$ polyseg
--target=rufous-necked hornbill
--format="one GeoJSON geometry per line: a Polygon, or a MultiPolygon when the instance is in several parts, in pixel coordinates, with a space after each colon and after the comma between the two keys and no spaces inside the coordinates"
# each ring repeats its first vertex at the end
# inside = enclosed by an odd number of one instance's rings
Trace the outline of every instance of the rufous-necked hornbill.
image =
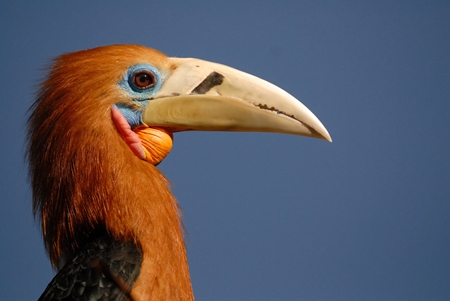
{"type": "Polygon", "coordinates": [[[328,132],[318,119],[301,103],[285,91],[259,78],[223,65],[190,58],[172,58],[152,49],[135,45],[112,45],[66,54],[55,59],[32,108],[29,120],[27,153],[32,187],[34,212],[41,222],[45,246],[53,266],[59,270],[39,300],[194,300],[188,268],[179,208],[166,179],[155,166],[170,152],[174,132],[189,130],[277,132],[315,137],[331,141],[328,132]]]}

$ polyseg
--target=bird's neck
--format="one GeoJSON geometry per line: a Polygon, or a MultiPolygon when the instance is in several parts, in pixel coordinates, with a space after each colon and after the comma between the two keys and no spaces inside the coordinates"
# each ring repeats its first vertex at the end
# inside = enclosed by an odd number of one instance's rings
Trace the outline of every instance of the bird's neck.
{"type": "Polygon", "coordinates": [[[124,233],[124,229],[131,229],[133,239],[141,246],[143,257],[140,274],[132,289],[132,297],[136,300],[194,300],[191,284],[185,247],[183,239],[183,230],[180,218],[180,212],[177,202],[171,193],[166,180],[156,168],[146,162],[141,162],[134,167],[134,172],[125,173],[128,177],[121,176],[117,178],[122,180],[121,187],[123,194],[120,199],[116,199],[106,219],[107,230],[117,237],[124,235],[130,235],[130,233],[124,233]]]}
{"type": "Polygon", "coordinates": [[[108,120],[110,113],[106,109],[101,117],[78,120],[77,116],[88,116],[89,111],[65,110],[70,112],[60,119],[56,113],[48,118],[46,110],[42,109],[34,113],[29,152],[30,160],[30,172],[32,176],[34,209],[41,219],[44,239],[53,265],[58,266],[65,261],[71,261],[83,246],[100,235],[108,234],[114,239],[134,242],[141,247],[143,254],[141,272],[132,289],[133,300],[194,300],[190,280],[179,209],[176,201],[171,192],[167,181],[155,166],[136,157],[118,134],[112,123],[101,123],[96,120],[108,120]]]}
{"type": "Polygon", "coordinates": [[[148,202],[142,202],[133,206],[134,212],[129,220],[135,223],[136,227],[134,229],[136,237],[143,251],[143,258],[140,275],[133,288],[132,292],[132,296],[137,296],[135,300],[194,300],[190,278],[187,258],[179,209],[176,201],[165,184],[163,189],[160,187],[159,197],[148,199],[148,202]]]}

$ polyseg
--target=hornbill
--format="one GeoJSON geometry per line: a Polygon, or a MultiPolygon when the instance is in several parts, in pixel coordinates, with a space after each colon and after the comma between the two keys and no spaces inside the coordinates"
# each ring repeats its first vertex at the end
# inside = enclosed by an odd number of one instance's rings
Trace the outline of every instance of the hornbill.
{"type": "Polygon", "coordinates": [[[330,135],[318,119],[302,104],[287,92],[259,78],[223,65],[192,58],[171,58],[156,50],[136,45],[111,45],[61,55],[54,60],[30,110],[27,155],[35,216],[40,220],[45,247],[54,268],[60,270],[38,300],[194,300],[180,219],[180,210],[167,181],[155,166],[170,152],[174,132],[191,130],[276,132],[314,137],[331,141],[330,135]]]}

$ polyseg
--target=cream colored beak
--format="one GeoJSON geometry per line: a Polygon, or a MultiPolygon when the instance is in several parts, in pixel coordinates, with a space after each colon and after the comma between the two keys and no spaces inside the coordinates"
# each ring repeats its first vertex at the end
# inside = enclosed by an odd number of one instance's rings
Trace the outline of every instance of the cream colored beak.
{"type": "Polygon", "coordinates": [[[144,123],[150,126],[168,127],[174,130],[231,131],[269,132],[301,135],[324,139],[331,142],[331,138],[327,130],[313,113],[305,106],[295,98],[280,88],[264,80],[233,68],[219,64],[191,58],[169,58],[177,67],[166,79],[161,89],[144,110],[142,118],[144,123]]]}

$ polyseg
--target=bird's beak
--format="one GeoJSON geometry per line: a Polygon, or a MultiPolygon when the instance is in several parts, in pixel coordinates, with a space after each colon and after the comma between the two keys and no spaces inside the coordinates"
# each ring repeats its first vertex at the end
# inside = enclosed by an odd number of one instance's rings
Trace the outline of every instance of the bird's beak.
{"type": "Polygon", "coordinates": [[[143,122],[149,126],[155,126],[174,129],[174,131],[189,130],[271,132],[301,135],[324,139],[331,142],[331,138],[327,130],[313,113],[305,106],[295,98],[280,88],[264,80],[227,66],[191,58],[169,58],[176,67],[166,79],[161,89],[155,97],[151,99],[142,116],[143,122]]]}

